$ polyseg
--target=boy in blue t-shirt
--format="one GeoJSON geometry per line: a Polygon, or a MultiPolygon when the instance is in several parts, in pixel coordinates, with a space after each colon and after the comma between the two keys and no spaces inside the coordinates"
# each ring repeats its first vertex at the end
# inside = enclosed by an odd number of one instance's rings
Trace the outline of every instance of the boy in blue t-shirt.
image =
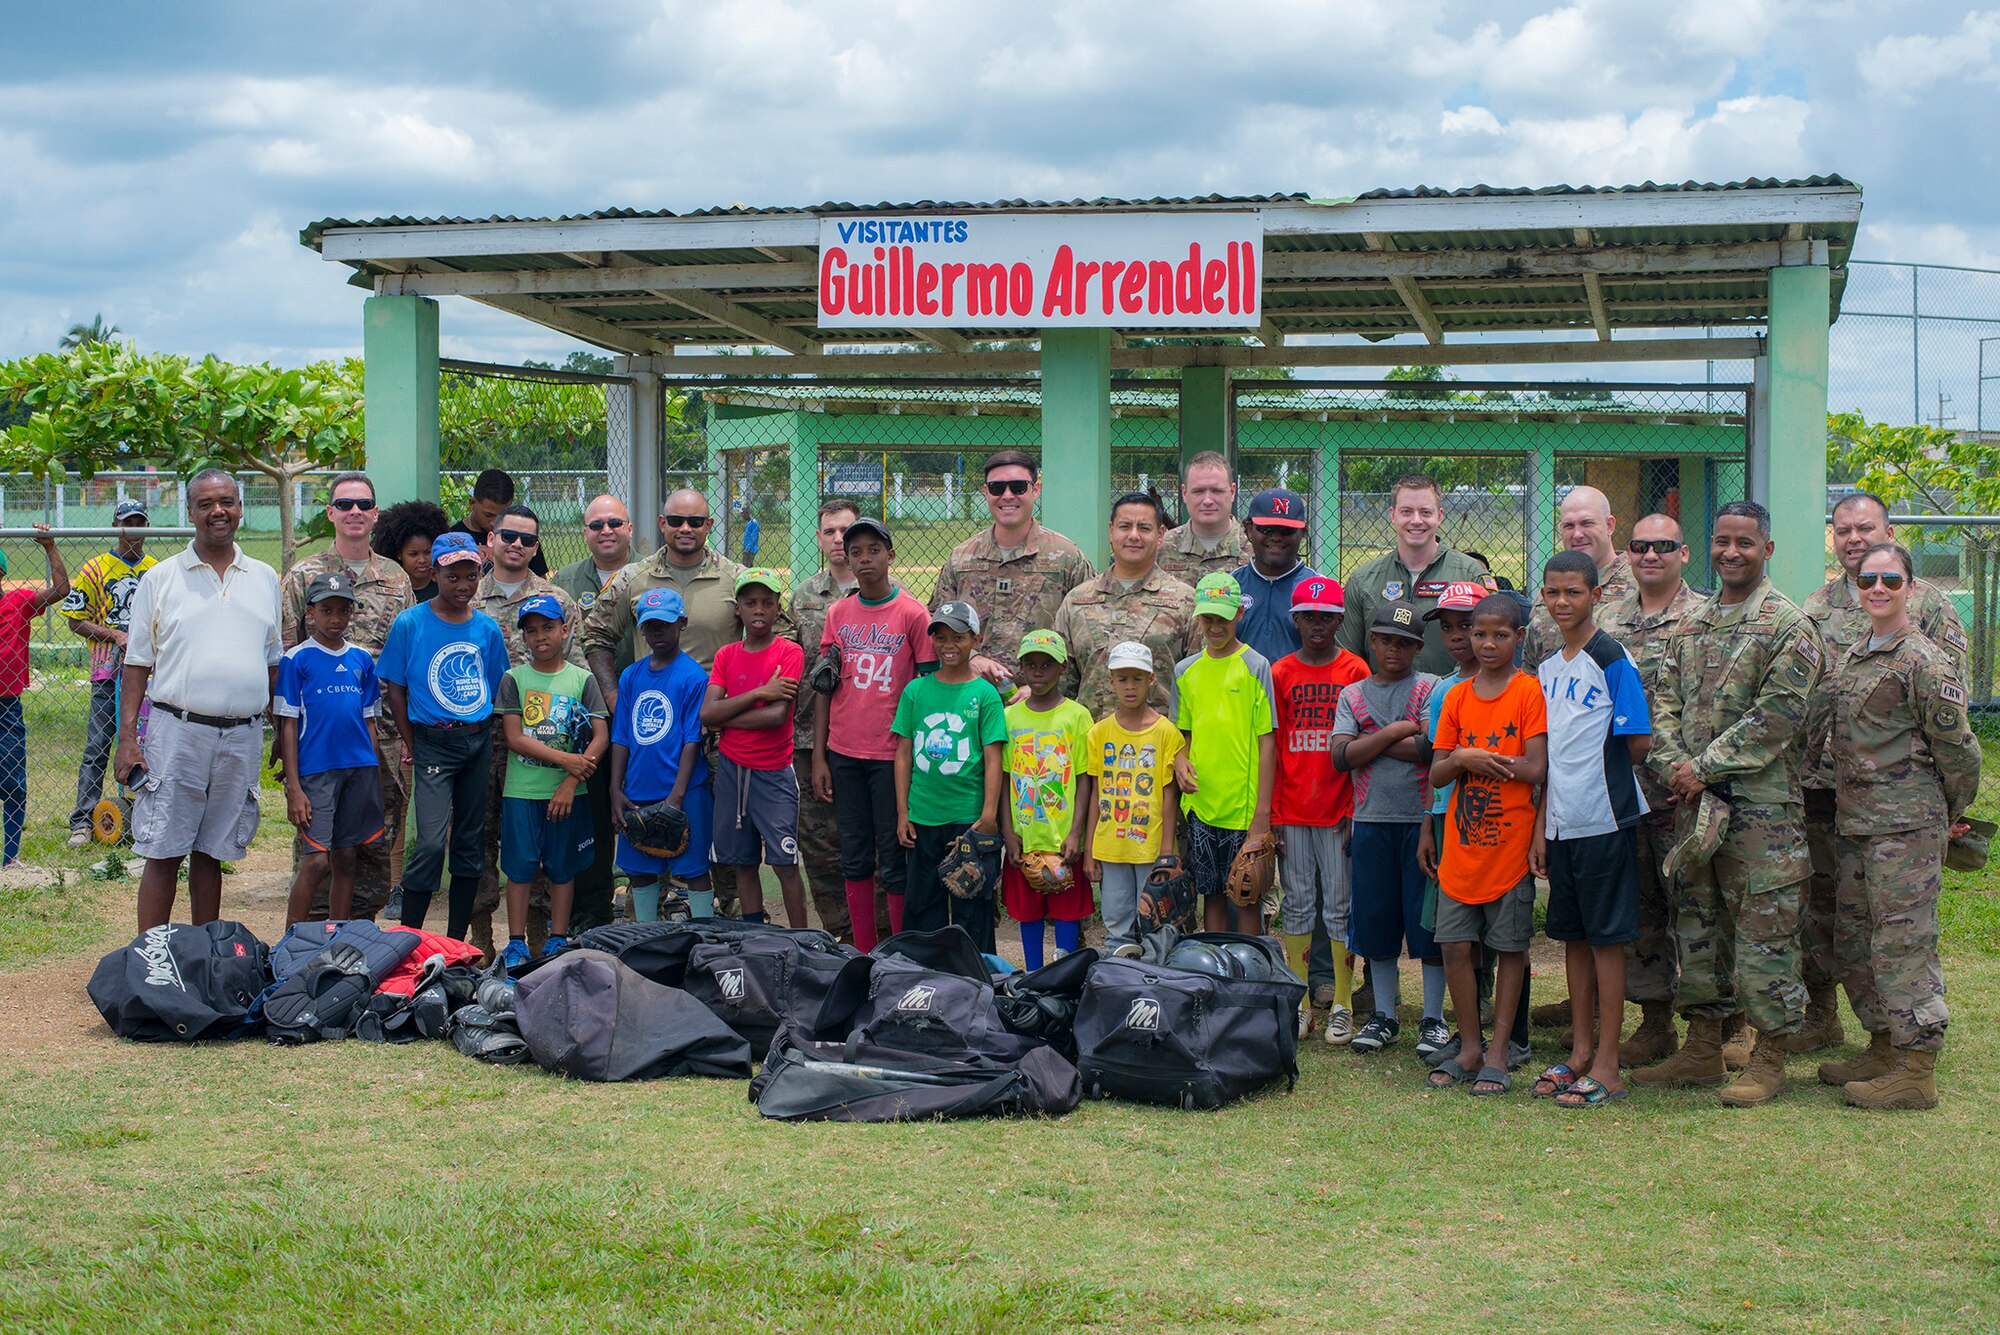
{"type": "Polygon", "coordinates": [[[653,921],[659,917],[663,874],[670,874],[685,884],[691,916],[707,918],[713,915],[713,895],[708,876],[713,814],[708,765],[702,750],[701,708],[707,692],[709,675],[679,647],[687,612],[680,592],[665,587],[648,590],[634,603],[638,629],[651,654],[628,666],[620,676],[611,741],[612,824],[620,830],[615,865],[632,875],[630,894],[636,920],[653,921]],[[691,832],[686,849],[670,859],[639,850],[622,832],[627,809],[664,800],[687,816],[691,832]]]}
{"type": "Polygon", "coordinates": [[[375,669],[384,684],[384,699],[401,740],[404,763],[415,765],[415,835],[408,850],[404,872],[404,925],[421,927],[443,871],[448,844],[451,863],[447,934],[462,941],[466,936],[484,866],[484,829],[491,764],[493,708],[509,659],[505,638],[495,620],[471,606],[481,575],[481,553],[471,536],[446,532],[431,544],[437,596],[397,615],[375,669]]]}
{"type": "Polygon", "coordinates": [[[288,898],[286,926],[303,921],[322,882],[326,882],[330,920],[345,920],[351,913],[358,848],[377,839],[383,831],[384,814],[370,722],[380,711],[380,688],[369,653],[344,641],[354,607],[353,580],[346,572],[317,574],[307,588],[305,620],[310,635],[281,658],[272,710],[277,719],[279,752],[284,767],[287,814],[307,845],[288,898]]]}

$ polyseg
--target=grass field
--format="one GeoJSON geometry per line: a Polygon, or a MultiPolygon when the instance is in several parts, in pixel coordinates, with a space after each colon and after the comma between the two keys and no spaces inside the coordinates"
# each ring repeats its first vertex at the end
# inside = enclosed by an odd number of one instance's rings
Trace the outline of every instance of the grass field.
{"type": "MultiPolygon", "coordinates": [[[[1599,1113],[1563,1113],[1524,1094],[1488,1101],[1425,1090],[1407,1045],[1370,1060],[1308,1044],[1300,1084],[1211,1115],[1092,1103],[1065,1119],[876,1127],[762,1123],[735,1082],[684,1080],[608,1088],[478,1065],[439,1043],[392,1049],[349,1043],[283,1051],[253,1042],[162,1050],[112,1041],[80,995],[92,961],[128,933],[130,885],[85,881],[0,892],[0,1330],[162,1331],[422,1328],[432,1330],[1470,1330],[1526,1322],[1605,1330],[1798,1331],[2000,1330],[2000,1147],[1990,1110],[2000,1091],[2000,863],[1976,877],[1950,876],[1944,912],[1954,1022],[1935,1113],[1862,1115],[1811,1078],[1817,1057],[1792,1060],[1793,1090],[1769,1109],[1730,1113],[1709,1092],[1647,1093],[1599,1113]]],[[[269,937],[283,874],[278,841],[267,838],[225,890],[227,908],[269,937]]],[[[1560,1056],[1543,1032],[1537,1059],[1560,1056]]]]}

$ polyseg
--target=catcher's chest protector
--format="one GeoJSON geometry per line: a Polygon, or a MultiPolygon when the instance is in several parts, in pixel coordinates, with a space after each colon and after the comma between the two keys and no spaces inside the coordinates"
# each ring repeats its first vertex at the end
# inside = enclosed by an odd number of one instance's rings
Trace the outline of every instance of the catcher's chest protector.
{"type": "Polygon", "coordinates": [[[261,1000],[267,1035],[274,1043],[296,1044],[346,1036],[381,981],[421,943],[416,933],[384,931],[370,920],[341,922],[323,947],[261,1000]]]}

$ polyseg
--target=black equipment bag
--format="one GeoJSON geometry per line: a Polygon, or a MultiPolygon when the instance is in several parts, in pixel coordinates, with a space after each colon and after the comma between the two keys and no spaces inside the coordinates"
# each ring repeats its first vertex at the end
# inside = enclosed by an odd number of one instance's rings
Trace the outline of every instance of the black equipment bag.
{"type": "Polygon", "coordinates": [[[1073,1062],[1078,1055],[1073,1030],[1076,1009],[1091,967],[1099,958],[1099,952],[1087,946],[1035,971],[994,976],[996,1007],[1003,1023],[1011,1032],[1047,1042],[1073,1062]]]}
{"type": "MultiPolygon", "coordinates": [[[[992,983],[985,978],[923,967],[899,955],[867,955],[849,961],[837,976],[811,1030],[811,1037],[828,1042],[852,1042],[878,1048],[955,1060],[986,1058],[1011,1064],[1043,1040],[1011,1032],[1001,1020],[992,983]]],[[[964,935],[960,928],[945,929],[964,935]]]]}
{"type": "Polygon", "coordinates": [[[324,947],[260,1000],[267,1037],[274,1043],[289,1045],[349,1037],[383,979],[422,943],[414,932],[386,931],[367,919],[340,922],[324,947]]]}
{"type": "Polygon", "coordinates": [[[562,952],[553,962],[518,980],[514,1014],[533,1059],[546,1070],[576,1079],[607,1082],[690,1075],[748,1079],[752,1071],[749,1046],[701,1003],[680,989],[652,982],[604,951],[581,949],[562,952]]]}
{"type": "Polygon", "coordinates": [[[952,973],[983,981],[990,981],[991,974],[984,956],[970,936],[962,927],[954,924],[927,931],[910,930],[893,935],[880,942],[872,953],[878,957],[897,957],[925,968],[952,973]]]}
{"type": "Polygon", "coordinates": [[[1265,977],[1227,977],[1159,962],[1111,957],[1091,965],[1074,1022],[1078,1069],[1087,1095],[1214,1110],[1285,1077],[1288,1090],[1296,1080],[1297,1011],[1307,986],[1288,968],[1281,945],[1272,938],[1224,932],[1193,934],[1179,941],[1209,948],[1219,959],[1254,954],[1265,977]]]}
{"type": "Polygon", "coordinates": [[[88,984],[88,994],[115,1035],[141,1041],[164,1042],[233,1037],[252,1031],[252,1008],[268,982],[268,948],[240,923],[219,921],[202,925],[172,924],[146,929],[130,944],[103,956],[88,984]]]}
{"type": "Polygon", "coordinates": [[[816,1042],[796,1024],[780,1029],[758,1077],[750,1084],[750,1097],[763,1117],[787,1121],[886,1122],[1033,1114],[1060,1115],[1075,1109],[1082,1096],[1076,1068],[1049,1046],[1033,1047],[1011,1063],[983,1057],[957,1059],[913,1054],[856,1041],[816,1042]]]}
{"type": "Polygon", "coordinates": [[[653,982],[676,988],[685,986],[689,956],[696,945],[720,943],[749,936],[772,935],[793,939],[813,949],[831,952],[840,948],[832,935],[820,929],[793,929],[770,923],[750,923],[720,917],[673,922],[661,921],[644,923],[616,922],[587,930],[573,940],[571,949],[592,949],[611,954],[627,967],[653,982]]]}
{"type": "Polygon", "coordinates": [[[747,1041],[754,1055],[765,1054],[780,1027],[792,1016],[810,1024],[818,1015],[839,972],[857,954],[849,947],[817,948],[787,933],[748,933],[723,941],[698,943],[690,950],[684,980],[685,989],[747,1041]]]}

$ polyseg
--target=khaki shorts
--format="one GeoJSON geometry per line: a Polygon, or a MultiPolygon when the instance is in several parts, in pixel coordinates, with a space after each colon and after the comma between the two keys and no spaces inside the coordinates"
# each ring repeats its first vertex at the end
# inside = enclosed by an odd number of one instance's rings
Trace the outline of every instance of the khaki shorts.
{"type": "Polygon", "coordinates": [[[258,792],[264,749],[263,728],[255,723],[224,729],[188,722],[158,708],[150,712],[141,755],[147,775],[133,801],[133,852],[144,858],[176,859],[197,851],[225,862],[243,858],[259,825],[258,792]]]}

